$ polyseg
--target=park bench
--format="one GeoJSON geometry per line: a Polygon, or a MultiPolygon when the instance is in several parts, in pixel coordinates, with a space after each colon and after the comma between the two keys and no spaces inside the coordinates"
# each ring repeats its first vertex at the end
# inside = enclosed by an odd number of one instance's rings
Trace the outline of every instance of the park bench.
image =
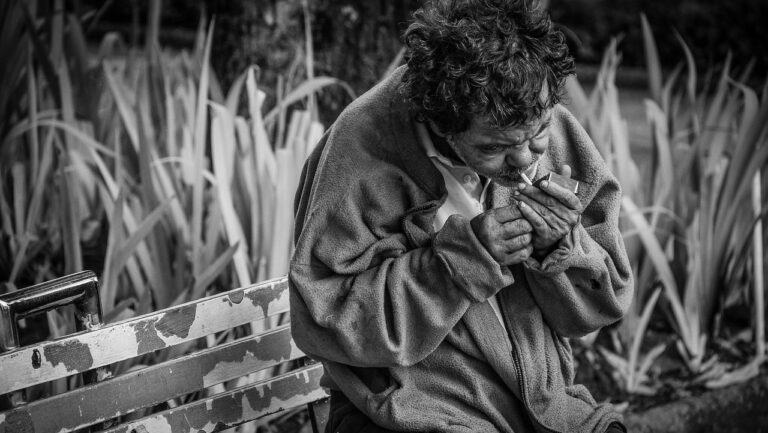
{"type": "Polygon", "coordinates": [[[0,393],[9,407],[0,409],[0,433],[37,432],[104,431],[133,433],[221,431],[254,420],[278,414],[287,409],[309,405],[313,432],[322,432],[327,418],[327,393],[318,383],[323,372],[322,364],[310,362],[293,342],[287,318],[289,303],[287,279],[281,278],[215,295],[113,324],[103,324],[99,308],[98,285],[95,275],[86,271],[0,296],[0,393]],[[66,304],[73,304],[79,332],[61,338],[20,347],[17,328],[18,320],[66,304]],[[80,374],[81,380],[68,380],[82,385],[63,393],[24,403],[37,385],[80,374]],[[137,369],[133,359],[153,354],[162,361],[137,369]],[[243,329],[260,329],[264,331],[249,333],[243,329]],[[228,341],[215,345],[216,338],[228,341]]]}

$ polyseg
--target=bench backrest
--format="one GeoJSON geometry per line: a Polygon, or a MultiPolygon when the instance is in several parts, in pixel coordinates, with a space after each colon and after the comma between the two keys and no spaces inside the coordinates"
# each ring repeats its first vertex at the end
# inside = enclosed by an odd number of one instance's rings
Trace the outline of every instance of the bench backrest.
{"type": "Polygon", "coordinates": [[[248,287],[237,289],[113,324],[109,324],[54,340],[17,348],[0,355],[0,395],[85,372],[99,372],[100,381],[0,412],[0,433],[21,432],[67,432],[93,425],[110,431],[132,433],[137,432],[218,431],[284,410],[317,401],[328,396],[318,383],[323,372],[321,364],[302,362],[304,355],[293,342],[286,314],[289,310],[287,282],[285,277],[248,287]],[[138,369],[134,368],[113,377],[106,370],[125,368],[125,361],[166,349],[162,356],[168,360],[138,369]],[[267,329],[216,345],[215,340],[234,327],[249,328],[254,330],[267,329]],[[202,339],[207,339],[207,347],[190,352],[196,346],[201,346],[202,339]]]}

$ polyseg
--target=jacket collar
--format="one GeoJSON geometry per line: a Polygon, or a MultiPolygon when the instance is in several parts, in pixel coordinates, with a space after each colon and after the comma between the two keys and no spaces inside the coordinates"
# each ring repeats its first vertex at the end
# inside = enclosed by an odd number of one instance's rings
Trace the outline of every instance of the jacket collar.
{"type": "MultiPolygon", "coordinates": [[[[392,140],[395,146],[402,167],[425,192],[435,200],[442,198],[447,193],[441,174],[431,161],[423,148],[419,144],[418,133],[416,127],[415,116],[408,101],[397,90],[399,94],[391,99],[390,106],[391,125],[408,125],[404,128],[391,128],[392,140]]],[[[396,76],[402,76],[401,70],[397,72],[396,76]]],[[[397,85],[399,88],[399,79],[397,85]]]]}

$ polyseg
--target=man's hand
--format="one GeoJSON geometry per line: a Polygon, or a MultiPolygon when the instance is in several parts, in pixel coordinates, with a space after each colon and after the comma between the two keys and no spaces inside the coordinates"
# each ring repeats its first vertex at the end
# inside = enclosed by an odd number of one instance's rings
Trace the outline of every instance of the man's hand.
{"type": "Polygon", "coordinates": [[[523,262],[532,254],[533,250],[531,233],[533,229],[531,225],[522,215],[519,209],[514,204],[503,207],[489,210],[473,218],[470,223],[474,233],[489,253],[500,265],[507,266],[523,262]]]}
{"type": "MultiPolygon", "coordinates": [[[[538,187],[521,183],[513,194],[519,202],[518,206],[522,214],[531,225],[533,229],[532,245],[536,256],[542,256],[548,253],[564,236],[568,234],[579,221],[583,209],[580,201],[574,193],[552,182],[540,182],[538,187]]],[[[571,173],[570,166],[564,165],[561,175],[570,177],[571,173]]]]}

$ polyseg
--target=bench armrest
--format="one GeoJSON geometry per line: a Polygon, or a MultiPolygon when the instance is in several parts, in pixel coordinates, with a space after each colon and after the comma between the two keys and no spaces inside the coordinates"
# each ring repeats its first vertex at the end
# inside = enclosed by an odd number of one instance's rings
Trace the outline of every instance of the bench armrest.
{"type": "Polygon", "coordinates": [[[96,274],[90,271],[83,271],[32,286],[0,296],[0,352],[4,352],[15,348],[19,346],[17,323],[19,319],[35,314],[70,304],[75,304],[76,324],[78,330],[86,330],[101,323],[101,311],[96,274]]]}

